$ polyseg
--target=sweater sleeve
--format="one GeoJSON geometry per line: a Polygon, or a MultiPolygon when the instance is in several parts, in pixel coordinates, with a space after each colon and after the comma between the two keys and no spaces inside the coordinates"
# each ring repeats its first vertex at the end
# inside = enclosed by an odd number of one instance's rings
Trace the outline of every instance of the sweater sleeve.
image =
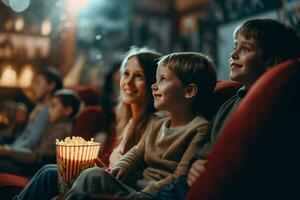
{"type": "Polygon", "coordinates": [[[133,172],[137,169],[144,165],[144,155],[145,149],[146,135],[148,134],[144,134],[139,143],[126,153],[123,158],[116,163],[115,168],[122,167],[126,168],[127,172],[127,175],[131,174],[133,172]]]}
{"type": "Polygon", "coordinates": [[[189,170],[189,164],[190,160],[194,157],[198,150],[207,142],[208,138],[207,132],[209,127],[208,124],[202,124],[204,125],[200,127],[194,132],[194,136],[189,145],[187,149],[183,155],[174,172],[169,174],[168,176],[161,180],[156,182],[152,182],[142,191],[147,192],[152,192],[164,187],[165,187],[172,183],[173,180],[177,179],[181,176],[187,175],[189,170]]]}

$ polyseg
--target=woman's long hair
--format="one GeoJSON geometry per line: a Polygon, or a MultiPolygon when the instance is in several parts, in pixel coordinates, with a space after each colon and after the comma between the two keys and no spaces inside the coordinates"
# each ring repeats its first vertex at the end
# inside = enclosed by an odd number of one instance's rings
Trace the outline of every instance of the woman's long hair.
{"type": "Polygon", "coordinates": [[[155,83],[155,79],[157,66],[157,62],[161,55],[154,51],[147,48],[135,48],[130,50],[127,54],[127,56],[123,59],[120,70],[124,69],[128,60],[133,57],[136,57],[144,73],[146,86],[146,98],[147,100],[146,105],[145,112],[132,122],[130,126],[126,128],[126,133],[123,134],[124,129],[127,124],[132,117],[132,113],[130,107],[130,105],[123,103],[122,97],[120,94],[119,102],[116,108],[116,116],[117,124],[116,128],[118,141],[121,141],[122,137],[126,134],[130,134],[131,139],[128,143],[124,149],[126,151],[139,141],[143,132],[144,132],[147,123],[151,114],[155,112],[153,98],[151,89],[151,85],[155,83]]]}

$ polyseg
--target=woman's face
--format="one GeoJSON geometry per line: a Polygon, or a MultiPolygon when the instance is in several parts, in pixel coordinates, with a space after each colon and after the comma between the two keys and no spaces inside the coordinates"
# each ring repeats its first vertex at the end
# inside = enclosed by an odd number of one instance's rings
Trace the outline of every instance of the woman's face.
{"type": "Polygon", "coordinates": [[[120,84],[121,94],[123,103],[128,104],[133,104],[137,105],[142,106],[146,105],[147,101],[146,96],[146,82],[144,72],[135,56],[129,58],[125,66],[121,71],[121,75],[120,84]]]}

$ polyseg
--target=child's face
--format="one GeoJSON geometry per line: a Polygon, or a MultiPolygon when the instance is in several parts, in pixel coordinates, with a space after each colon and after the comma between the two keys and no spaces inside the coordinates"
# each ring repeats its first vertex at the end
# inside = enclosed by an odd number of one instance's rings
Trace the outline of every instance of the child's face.
{"type": "Polygon", "coordinates": [[[265,71],[266,63],[263,59],[263,52],[261,48],[257,42],[253,38],[247,39],[242,35],[238,35],[234,42],[234,48],[230,56],[229,62],[230,64],[230,76],[231,80],[237,81],[249,88],[265,71]]]}
{"type": "Polygon", "coordinates": [[[38,101],[42,101],[51,91],[51,87],[50,85],[45,78],[45,77],[39,74],[35,77],[32,87],[32,88],[34,92],[36,100],[38,101]]]}
{"type": "Polygon", "coordinates": [[[177,108],[181,105],[185,98],[184,96],[185,94],[185,89],[182,85],[181,81],[180,80],[173,71],[171,71],[168,67],[162,66],[161,65],[157,68],[156,79],[156,83],[152,85],[152,91],[154,99],[154,107],[159,110],[171,111],[177,108]]]}
{"type": "Polygon", "coordinates": [[[131,58],[129,58],[124,68],[121,73],[120,86],[122,98],[122,101],[126,104],[146,105],[146,82],[144,72],[135,56],[131,58]]]}
{"type": "Polygon", "coordinates": [[[67,107],[64,107],[59,98],[53,97],[52,97],[50,101],[50,104],[48,114],[50,123],[53,123],[61,119],[68,117],[67,107]]]}

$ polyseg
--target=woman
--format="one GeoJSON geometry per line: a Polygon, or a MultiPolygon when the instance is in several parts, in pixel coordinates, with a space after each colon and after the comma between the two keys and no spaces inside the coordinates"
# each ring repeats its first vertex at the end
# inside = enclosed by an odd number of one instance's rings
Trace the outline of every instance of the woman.
{"type": "MultiPolygon", "coordinates": [[[[129,51],[122,63],[120,71],[121,72],[120,87],[120,101],[116,109],[117,123],[117,145],[111,154],[109,167],[113,167],[117,160],[118,160],[139,141],[144,133],[146,126],[150,120],[157,120],[158,116],[154,114],[155,110],[153,104],[153,98],[151,92],[151,86],[155,81],[155,77],[157,65],[157,60],[161,55],[146,48],[142,48],[140,49],[136,48],[129,51]]],[[[38,171],[29,183],[14,199],[50,199],[59,194],[57,175],[57,165],[47,165],[38,171]]]]}

